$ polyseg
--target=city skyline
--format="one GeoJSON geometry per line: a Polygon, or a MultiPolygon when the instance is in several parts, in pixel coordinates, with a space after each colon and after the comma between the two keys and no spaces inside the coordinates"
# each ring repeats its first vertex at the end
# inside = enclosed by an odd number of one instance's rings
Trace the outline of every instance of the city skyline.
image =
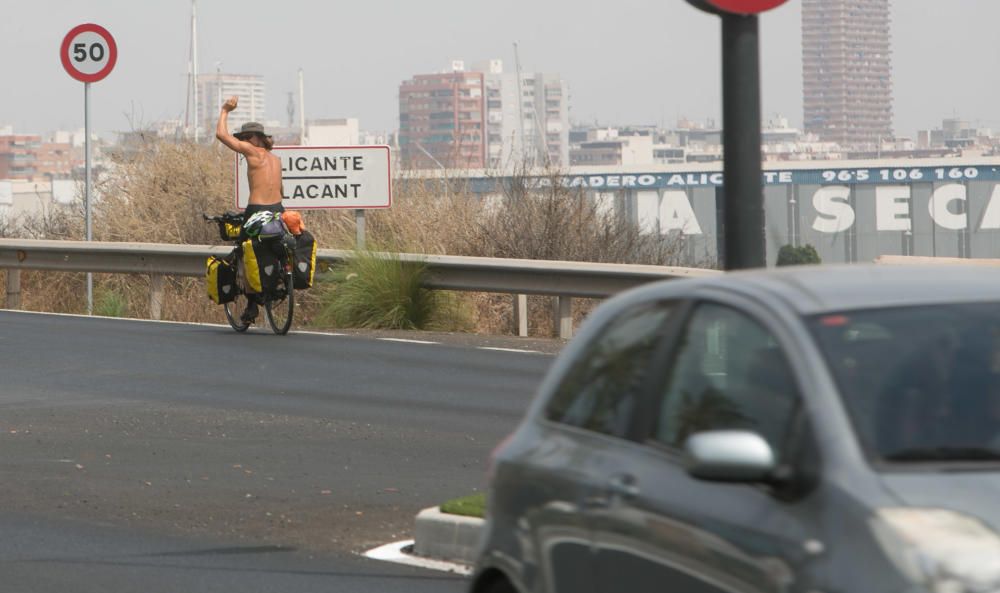
{"type": "MultiPolygon", "coordinates": [[[[572,121],[613,125],[645,124],[672,125],[680,116],[693,120],[720,119],[719,22],[680,1],[655,3],[628,0],[618,3],[610,20],[604,4],[590,1],[539,6],[516,1],[495,12],[470,10],[451,0],[442,0],[431,10],[385,2],[334,9],[291,0],[270,17],[267,4],[251,1],[198,4],[200,71],[261,75],[267,83],[268,119],[283,121],[288,92],[297,90],[297,69],[304,70],[308,118],[354,117],[368,130],[395,130],[398,126],[398,84],[417,73],[445,70],[454,57],[474,62],[494,58],[513,63],[513,42],[518,41],[524,71],[557,72],[568,82],[572,121]],[[348,21],[334,30],[327,25],[348,21]]],[[[69,78],[58,62],[58,46],[64,34],[77,23],[94,22],[107,26],[119,43],[119,61],[112,75],[91,87],[92,125],[101,134],[124,131],[164,119],[183,119],[189,38],[190,1],[150,4],[138,15],[123,0],[94,0],[79,3],[57,0],[18,5],[0,27],[0,47],[18,58],[5,66],[6,76],[15,82],[0,100],[0,126],[11,125],[16,133],[38,133],[83,127],[83,85],[69,78]]],[[[1000,118],[990,100],[999,92],[997,79],[977,74],[1000,53],[989,32],[989,22],[1000,16],[1000,7],[964,0],[942,7],[930,0],[910,0],[893,4],[893,68],[896,98],[894,128],[898,136],[914,137],[917,129],[936,127],[943,118],[957,116],[984,127],[1000,128],[1000,118]],[[927,42],[929,38],[949,39],[961,30],[962,46],[927,42]]],[[[780,114],[802,128],[801,3],[794,1],[761,16],[764,118],[780,114]]]]}

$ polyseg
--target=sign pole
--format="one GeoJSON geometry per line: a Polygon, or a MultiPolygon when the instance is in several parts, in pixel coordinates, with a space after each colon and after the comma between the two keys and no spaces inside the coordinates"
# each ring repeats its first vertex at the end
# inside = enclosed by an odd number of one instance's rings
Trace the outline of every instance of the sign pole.
{"type": "Polygon", "coordinates": [[[724,166],[722,200],[722,235],[724,244],[720,250],[725,270],[766,267],[766,250],[761,152],[761,106],[758,14],[784,4],[788,0],[686,0],[693,6],[721,18],[722,25],[723,127],[724,166]]]}
{"type": "MultiPolygon", "coordinates": [[[[67,33],[60,46],[60,59],[65,70],[73,78],[84,83],[85,180],[84,197],[85,231],[86,241],[92,241],[92,217],[91,204],[92,182],[90,109],[90,84],[104,79],[113,69],[117,60],[117,46],[112,35],[102,26],[91,23],[77,25],[67,33]]],[[[87,272],[87,315],[93,315],[93,273],[87,272]]]]}
{"type": "Polygon", "coordinates": [[[356,248],[359,250],[365,250],[365,209],[355,209],[356,231],[356,248]]]}
{"type": "Polygon", "coordinates": [[[724,167],[724,196],[723,219],[725,238],[723,265],[726,270],[766,267],[766,251],[761,158],[761,115],[758,16],[723,13],[721,17],[722,24],[723,123],[724,167]]]}
{"type": "MultiPolygon", "coordinates": [[[[90,82],[84,82],[84,99],[85,149],[85,192],[84,196],[85,208],[85,225],[86,239],[89,243],[92,239],[91,193],[92,180],[91,175],[91,148],[90,125],[90,82]]],[[[93,273],[87,272],[87,315],[93,315],[93,273]]]]}

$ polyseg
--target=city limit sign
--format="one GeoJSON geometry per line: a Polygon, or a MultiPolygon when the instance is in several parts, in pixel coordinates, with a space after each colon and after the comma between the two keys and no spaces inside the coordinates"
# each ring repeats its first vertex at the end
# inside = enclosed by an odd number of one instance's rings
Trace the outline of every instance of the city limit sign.
{"type": "Polygon", "coordinates": [[[689,0],[689,2],[700,8],[704,8],[713,9],[729,13],[745,15],[757,14],[777,7],[785,3],[788,0],[689,0]]]}
{"type": "MultiPolygon", "coordinates": [[[[390,151],[388,146],[328,147],[298,146],[275,146],[272,153],[281,160],[283,205],[292,209],[331,208],[364,209],[391,207],[391,186],[390,151]]],[[[236,155],[236,206],[241,209],[247,207],[249,196],[246,159],[241,155],[236,155]]]]}

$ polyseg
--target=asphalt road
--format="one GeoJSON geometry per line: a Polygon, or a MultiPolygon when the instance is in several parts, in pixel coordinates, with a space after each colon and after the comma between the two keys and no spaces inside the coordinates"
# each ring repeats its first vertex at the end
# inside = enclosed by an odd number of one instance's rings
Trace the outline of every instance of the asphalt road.
{"type": "Polygon", "coordinates": [[[294,334],[280,338],[258,329],[242,336],[225,327],[0,312],[0,573],[5,589],[23,591],[135,591],[141,582],[144,591],[461,591],[464,583],[454,576],[364,559],[357,554],[380,544],[412,537],[413,516],[420,509],[482,488],[488,452],[516,425],[552,356],[476,349],[475,339],[463,338],[460,345],[400,343],[359,336],[294,334]]]}

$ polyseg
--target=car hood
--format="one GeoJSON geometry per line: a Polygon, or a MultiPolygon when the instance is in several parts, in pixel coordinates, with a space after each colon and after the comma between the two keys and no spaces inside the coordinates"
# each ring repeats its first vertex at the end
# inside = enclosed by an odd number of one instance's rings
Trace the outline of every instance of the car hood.
{"type": "Polygon", "coordinates": [[[899,474],[883,474],[882,480],[886,487],[900,502],[903,506],[946,509],[962,513],[979,519],[1000,533],[1000,505],[995,501],[1000,500],[1000,469],[992,471],[964,472],[943,471],[899,474]]]}

